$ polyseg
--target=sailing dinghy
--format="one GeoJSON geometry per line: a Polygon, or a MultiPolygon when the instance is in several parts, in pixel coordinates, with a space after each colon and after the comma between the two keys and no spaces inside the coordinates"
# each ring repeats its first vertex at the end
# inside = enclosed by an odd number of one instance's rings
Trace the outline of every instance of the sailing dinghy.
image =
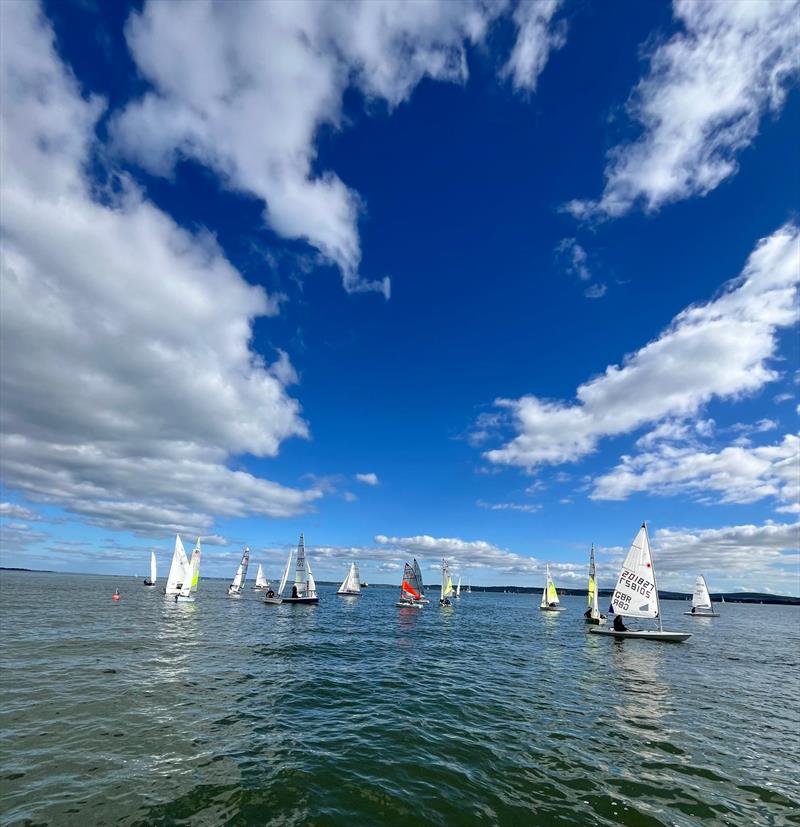
{"type": "Polygon", "coordinates": [[[198,588],[199,581],[201,552],[199,546],[199,537],[198,542],[193,552],[192,558],[189,569],[189,574],[182,586],[179,592],[175,596],[175,603],[195,602],[195,594],[198,588]]]}
{"type": "Polygon", "coordinates": [[[352,562],[349,570],[336,594],[342,596],[350,596],[361,597],[361,585],[358,567],[356,562],[352,562]]]}
{"type": "Polygon", "coordinates": [[[439,603],[440,606],[451,606],[452,604],[450,599],[455,593],[453,587],[452,580],[449,571],[449,567],[447,561],[443,559],[442,562],[442,574],[441,591],[439,603]]]}
{"type": "Polygon", "coordinates": [[[457,583],[455,595],[456,599],[460,599],[461,595],[461,585],[462,579],[460,574],[457,583]]]}
{"type": "Polygon", "coordinates": [[[188,580],[190,576],[190,565],[181,540],[180,536],[176,535],[175,547],[164,593],[171,596],[179,594],[184,582],[188,580]]]}
{"type": "Polygon", "coordinates": [[[423,608],[423,604],[420,599],[421,593],[419,586],[419,582],[414,567],[405,562],[403,578],[400,589],[400,597],[396,604],[397,607],[419,609],[423,608]]]}
{"type": "Polygon", "coordinates": [[[658,618],[659,628],[655,630],[622,630],[593,626],[589,629],[590,633],[605,635],[621,639],[632,638],[671,642],[681,642],[691,637],[690,633],[666,631],[663,628],[654,568],[646,525],[644,522],[632,543],[626,557],[612,597],[611,610],[621,616],[640,618],[658,618]]]}
{"type": "Polygon", "coordinates": [[[150,574],[149,578],[144,579],[143,584],[148,587],[152,587],[155,586],[157,578],[157,571],[156,558],[155,553],[151,550],[150,570],[150,574]]]}
{"type": "Polygon", "coordinates": [[[262,565],[260,563],[258,566],[256,578],[254,586],[251,588],[254,590],[260,590],[265,591],[269,590],[270,585],[266,578],[264,574],[262,565]]]}
{"type": "Polygon", "coordinates": [[[418,602],[422,604],[429,604],[430,600],[425,595],[425,589],[423,581],[421,569],[415,557],[413,560],[413,567],[419,593],[418,602]]]}
{"type": "Polygon", "coordinates": [[[276,605],[280,605],[283,601],[282,595],[288,581],[293,557],[293,550],[290,550],[287,560],[279,585],[277,594],[270,588],[267,589],[264,600],[265,604],[276,605]]]}
{"type": "Polygon", "coordinates": [[[246,547],[232,582],[228,588],[228,596],[240,596],[242,593],[249,563],[250,549],[246,547]]]}
{"type": "Polygon", "coordinates": [[[560,606],[558,594],[554,583],[550,574],[549,563],[546,566],[546,583],[544,587],[540,604],[540,610],[548,612],[563,612],[567,608],[560,606]]]}
{"type": "Polygon", "coordinates": [[[714,611],[709,592],[703,574],[697,576],[694,588],[691,611],[682,613],[687,616],[698,617],[720,617],[719,613],[714,611]]]}
{"type": "Polygon", "coordinates": [[[600,613],[599,604],[598,591],[596,577],[595,554],[594,545],[592,545],[590,555],[589,571],[588,592],[587,597],[588,607],[584,615],[587,623],[594,625],[603,625],[606,621],[606,617],[600,613]]]}
{"type": "Polygon", "coordinates": [[[283,587],[279,593],[283,603],[298,604],[316,604],[320,601],[317,595],[316,585],[311,568],[310,561],[306,558],[304,540],[304,534],[301,533],[296,554],[295,577],[290,597],[283,597],[283,587]]]}

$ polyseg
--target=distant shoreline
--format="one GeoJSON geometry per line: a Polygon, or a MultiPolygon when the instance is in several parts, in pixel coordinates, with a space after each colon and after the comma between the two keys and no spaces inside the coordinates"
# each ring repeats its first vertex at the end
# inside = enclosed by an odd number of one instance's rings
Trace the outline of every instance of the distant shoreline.
{"type": "MultiPolygon", "coordinates": [[[[712,602],[719,604],[724,596],[725,603],[740,603],[800,606],[800,597],[753,592],[711,593],[712,602]]],[[[472,585],[472,592],[501,593],[535,595],[541,593],[541,587],[513,586],[480,586],[472,585]]],[[[133,577],[139,579],[136,575],[102,574],[74,572],[58,572],[51,570],[40,570],[17,567],[0,567],[0,572],[5,571],[59,574],[74,576],[100,576],[122,578],[133,577]]],[[[692,594],[668,591],[659,591],[660,599],[686,602],[691,599],[692,594]]],[[[587,597],[586,590],[565,588],[558,590],[560,595],[587,597]]],[[[395,584],[371,583],[369,589],[395,589],[399,587],[395,584]]],[[[600,589],[598,593],[600,597],[610,597],[613,591],[609,589],[600,589]]],[[[319,580],[318,584],[337,586],[340,582],[319,580]]],[[[211,579],[227,580],[228,578],[220,576],[206,578],[211,579]]]]}

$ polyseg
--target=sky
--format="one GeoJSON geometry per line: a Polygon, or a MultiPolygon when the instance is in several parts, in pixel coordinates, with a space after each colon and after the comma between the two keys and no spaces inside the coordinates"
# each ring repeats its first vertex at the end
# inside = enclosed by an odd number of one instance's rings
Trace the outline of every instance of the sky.
{"type": "Polygon", "coordinates": [[[165,575],[177,531],[188,544],[201,536],[205,574],[231,577],[244,545],[273,578],[303,530],[317,579],[340,579],[354,558],[370,582],[398,583],[403,561],[417,556],[431,581],[443,556],[472,584],[541,585],[547,561],[559,587],[584,586],[590,546],[596,545],[601,587],[612,587],[625,551],[644,519],[648,524],[661,588],[688,590],[700,571],[713,591],[755,590],[800,595],[800,349],[797,326],[800,271],[800,1],[653,2],[549,0],[520,4],[487,0],[192,3],[6,0],[0,4],[0,563],[4,566],[144,576],[152,548],[165,575]]]}

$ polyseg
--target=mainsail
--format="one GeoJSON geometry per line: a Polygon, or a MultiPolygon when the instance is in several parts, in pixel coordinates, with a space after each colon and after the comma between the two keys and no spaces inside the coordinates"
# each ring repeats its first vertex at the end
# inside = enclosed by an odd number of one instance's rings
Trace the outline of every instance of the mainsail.
{"type": "Polygon", "coordinates": [[[413,563],[413,568],[416,579],[418,584],[419,596],[424,598],[425,592],[421,569],[415,557],[413,563]]]}
{"type": "Polygon", "coordinates": [[[297,550],[297,554],[295,570],[294,586],[296,589],[296,597],[301,598],[317,598],[316,585],[311,570],[310,563],[305,556],[304,534],[301,533],[297,550]]]}
{"type": "Polygon", "coordinates": [[[447,561],[443,559],[442,562],[442,579],[440,600],[442,601],[454,595],[453,585],[447,561]]]}
{"type": "Polygon", "coordinates": [[[626,557],[613,594],[611,604],[613,612],[626,616],[642,618],[660,618],[659,602],[648,535],[644,522],[632,543],[626,557]]]}
{"type": "Polygon", "coordinates": [[[183,583],[189,581],[190,577],[190,565],[181,540],[179,535],[176,535],[175,547],[165,589],[165,594],[170,595],[174,595],[180,593],[183,583]]]}
{"type": "Polygon", "coordinates": [[[712,605],[709,592],[703,574],[697,576],[694,588],[692,603],[693,609],[701,609],[712,610],[712,605]]]}
{"type": "Polygon", "coordinates": [[[179,592],[179,597],[187,598],[197,591],[199,581],[201,552],[199,546],[194,549],[191,562],[187,576],[179,592]]]}
{"type": "Polygon", "coordinates": [[[282,596],[288,581],[294,550],[290,550],[284,570],[280,582],[278,592],[278,596],[282,596]]]}
{"type": "Polygon", "coordinates": [[[461,594],[461,585],[462,579],[460,574],[459,576],[455,594],[456,598],[460,598],[461,594]]]}
{"type": "Polygon", "coordinates": [[[550,574],[549,563],[546,566],[546,583],[542,595],[540,607],[544,608],[553,604],[557,605],[559,604],[559,600],[556,588],[550,574]]]}
{"type": "Polygon", "coordinates": [[[356,563],[352,562],[349,570],[337,592],[339,594],[360,594],[361,590],[359,571],[356,563]]]}
{"type": "Polygon", "coordinates": [[[600,619],[599,600],[596,578],[595,551],[594,545],[592,545],[590,555],[588,590],[588,604],[590,613],[589,617],[594,620],[600,619]]]}
{"type": "Polygon", "coordinates": [[[406,562],[404,568],[404,573],[400,591],[400,600],[410,601],[418,600],[421,595],[418,578],[414,568],[406,562]]]}
{"type": "Polygon", "coordinates": [[[255,584],[255,588],[267,590],[269,584],[264,574],[262,565],[259,563],[255,584]]]}
{"type": "Polygon", "coordinates": [[[246,547],[232,582],[229,588],[229,592],[236,593],[240,592],[246,579],[246,575],[249,563],[250,549],[246,547]]]}

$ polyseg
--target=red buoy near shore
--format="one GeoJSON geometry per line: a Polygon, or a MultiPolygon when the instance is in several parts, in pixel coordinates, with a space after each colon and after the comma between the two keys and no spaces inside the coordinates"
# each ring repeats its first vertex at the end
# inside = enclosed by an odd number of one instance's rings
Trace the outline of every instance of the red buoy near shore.
{"type": "Polygon", "coordinates": [[[116,592],[112,595],[112,600],[115,601],[119,601],[121,598],[121,596],[118,589],[114,591],[116,592]]]}

